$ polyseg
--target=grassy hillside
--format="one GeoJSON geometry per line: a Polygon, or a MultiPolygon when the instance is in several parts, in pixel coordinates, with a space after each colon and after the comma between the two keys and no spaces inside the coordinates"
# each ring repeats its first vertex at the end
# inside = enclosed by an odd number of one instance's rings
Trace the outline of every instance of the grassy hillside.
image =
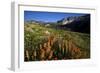
{"type": "Polygon", "coordinates": [[[90,35],[88,34],[81,33],[69,31],[58,29],[51,28],[44,26],[40,25],[33,23],[35,24],[25,24],[24,27],[24,50],[25,48],[24,55],[24,60],[27,61],[34,61],[49,60],[55,60],[70,59],[83,59],[90,58],[90,35]]]}

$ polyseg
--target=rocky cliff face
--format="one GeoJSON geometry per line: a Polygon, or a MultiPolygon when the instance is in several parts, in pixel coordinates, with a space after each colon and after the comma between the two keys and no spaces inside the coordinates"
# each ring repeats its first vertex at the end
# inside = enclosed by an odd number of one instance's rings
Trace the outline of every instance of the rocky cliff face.
{"type": "Polygon", "coordinates": [[[58,24],[60,24],[58,27],[62,29],[67,29],[72,31],[86,33],[90,33],[90,14],[88,14],[83,16],[73,17],[63,18],[62,20],[58,21],[58,24]]]}

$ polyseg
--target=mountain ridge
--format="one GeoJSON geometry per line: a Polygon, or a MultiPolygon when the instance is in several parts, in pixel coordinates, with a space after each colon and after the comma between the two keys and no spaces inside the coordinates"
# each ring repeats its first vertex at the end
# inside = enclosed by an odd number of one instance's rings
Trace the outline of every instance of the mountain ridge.
{"type": "Polygon", "coordinates": [[[31,24],[37,24],[45,26],[52,28],[59,29],[72,31],[77,32],[86,33],[90,34],[90,14],[85,14],[87,15],[79,16],[75,16],[65,17],[62,19],[55,22],[49,22],[39,21],[35,20],[25,21],[26,24],[30,23],[31,24]]]}

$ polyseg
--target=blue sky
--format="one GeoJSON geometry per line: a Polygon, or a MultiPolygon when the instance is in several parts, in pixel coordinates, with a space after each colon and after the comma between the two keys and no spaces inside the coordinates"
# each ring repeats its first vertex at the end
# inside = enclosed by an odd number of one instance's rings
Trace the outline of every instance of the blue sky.
{"type": "Polygon", "coordinates": [[[60,20],[65,17],[76,16],[81,16],[86,14],[78,13],[68,13],[54,12],[41,12],[37,11],[39,12],[35,11],[24,11],[24,19],[25,21],[32,20],[42,21],[47,22],[55,22],[59,20],[60,20]]]}

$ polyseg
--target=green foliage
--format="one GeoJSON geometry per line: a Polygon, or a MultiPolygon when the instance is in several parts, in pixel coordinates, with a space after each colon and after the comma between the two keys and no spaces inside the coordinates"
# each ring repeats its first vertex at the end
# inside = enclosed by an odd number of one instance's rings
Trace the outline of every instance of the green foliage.
{"type": "Polygon", "coordinates": [[[82,51],[83,55],[81,58],[89,58],[90,56],[90,36],[89,34],[85,34],[81,33],[68,31],[57,29],[52,28],[48,28],[44,26],[35,24],[25,24],[24,27],[24,49],[29,51],[29,54],[30,58],[32,57],[32,53],[34,53],[31,51],[35,51],[36,55],[37,53],[37,57],[35,57],[35,59],[30,59],[29,61],[38,60],[38,61],[40,60],[39,55],[40,46],[39,46],[41,43],[43,48],[43,44],[47,42],[48,41],[48,37],[50,36],[54,36],[56,40],[51,47],[52,50],[54,51],[52,59],[55,59],[56,56],[58,59],[64,59],[64,58],[68,59],[72,58],[70,54],[70,52],[68,52],[68,44],[66,47],[65,44],[68,43],[71,39],[75,45],[82,51]],[[59,46],[59,44],[62,45],[64,44],[64,49],[61,49],[63,48],[59,46]],[[86,53],[84,56],[84,52],[86,53]]]}

